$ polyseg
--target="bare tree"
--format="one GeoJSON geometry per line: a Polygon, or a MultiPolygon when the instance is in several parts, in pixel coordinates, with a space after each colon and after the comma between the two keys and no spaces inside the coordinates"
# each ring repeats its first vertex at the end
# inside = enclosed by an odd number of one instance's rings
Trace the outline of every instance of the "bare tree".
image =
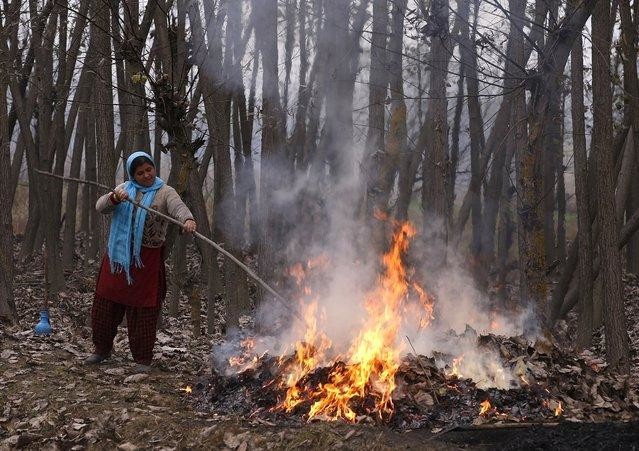
{"type": "Polygon", "coordinates": [[[476,0],[472,30],[472,37],[469,25],[470,15],[470,2],[462,2],[459,12],[461,21],[460,46],[461,60],[466,76],[468,115],[470,138],[470,162],[471,178],[469,184],[469,191],[471,195],[471,217],[472,227],[470,253],[477,266],[476,270],[482,267],[478,259],[480,251],[482,233],[481,228],[482,211],[481,192],[482,176],[480,172],[480,161],[483,157],[485,145],[484,126],[479,101],[479,84],[476,49],[472,44],[476,39],[479,4],[476,0]]]}
{"type": "Polygon", "coordinates": [[[523,300],[532,302],[540,317],[545,309],[547,292],[545,240],[544,240],[542,208],[544,191],[542,173],[541,175],[544,139],[544,131],[549,119],[549,103],[551,98],[558,95],[556,80],[562,76],[565,64],[577,34],[580,33],[594,6],[594,1],[588,0],[582,3],[562,20],[561,24],[549,38],[541,51],[540,58],[541,63],[537,74],[528,81],[528,86],[531,90],[531,95],[528,119],[529,127],[527,144],[518,155],[517,173],[519,200],[520,239],[519,244],[520,268],[521,274],[520,293],[523,300]]]}
{"type": "MultiPolygon", "coordinates": [[[[17,321],[17,314],[14,301],[13,284],[14,265],[13,260],[13,238],[12,215],[13,195],[11,187],[11,172],[10,135],[6,133],[8,129],[8,115],[7,94],[9,74],[5,68],[10,67],[9,55],[5,45],[0,47],[0,175],[0,203],[2,207],[0,211],[0,318],[13,322],[17,321]]],[[[11,26],[10,21],[15,20],[15,16],[5,16],[4,21],[0,22],[0,40],[7,42],[7,28],[11,26]]]]}
{"type": "MultiPolygon", "coordinates": [[[[626,109],[624,116],[631,118],[631,130],[634,147],[631,151],[634,157],[634,164],[631,172],[636,175],[639,170],[639,80],[637,72],[637,67],[634,63],[637,59],[637,47],[632,43],[636,43],[639,35],[637,29],[639,25],[639,2],[633,2],[634,13],[628,0],[620,0],[619,5],[622,32],[621,45],[623,56],[623,83],[625,94],[626,109]]],[[[626,216],[631,217],[633,213],[639,209],[639,177],[629,177],[626,216]]],[[[627,263],[626,267],[627,271],[639,274],[639,237],[633,237],[627,247],[626,258],[627,263]]]]}
{"type": "MultiPolygon", "coordinates": [[[[422,167],[422,205],[424,217],[424,224],[431,228],[431,233],[425,233],[423,238],[427,241],[433,237],[443,242],[447,241],[451,210],[449,203],[451,186],[448,167],[449,161],[446,83],[446,76],[448,69],[448,56],[450,52],[449,25],[448,16],[449,4],[447,0],[436,0],[431,5],[433,29],[428,33],[432,36],[431,43],[431,50],[432,60],[429,94],[429,106],[423,128],[427,129],[424,156],[422,167]]],[[[435,260],[442,261],[441,257],[435,260]]]]}
{"type": "Polygon", "coordinates": [[[584,94],[583,69],[583,56],[582,39],[579,35],[575,41],[571,55],[571,107],[573,134],[573,146],[575,162],[575,183],[578,223],[579,257],[579,290],[580,294],[579,321],[577,343],[577,348],[587,348],[591,342],[593,326],[593,282],[592,267],[593,253],[591,237],[591,218],[589,209],[588,168],[586,151],[584,94]]]}
{"type": "Polygon", "coordinates": [[[388,90],[388,75],[387,58],[391,55],[386,52],[388,29],[388,0],[374,0],[373,5],[373,11],[369,84],[368,127],[365,151],[366,153],[364,166],[366,171],[365,178],[366,182],[365,193],[365,214],[373,223],[375,235],[374,241],[379,242],[383,235],[383,222],[381,218],[385,212],[385,208],[376,214],[375,210],[381,202],[377,199],[387,194],[378,184],[381,178],[378,171],[382,170],[379,160],[385,158],[385,103],[388,90]]]}
{"type": "Polygon", "coordinates": [[[263,64],[262,113],[262,134],[260,191],[261,225],[261,235],[259,245],[259,257],[260,273],[268,280],[273,279],[276,262],[275,252],[280,243],[279,237],[278,216],[275,210],[275,205],[271,205],[271,196],[278,186],[278,177],[277,172],[282,160],[281,149],[283,125],[278,82],[277,16],[277,0],[255,0],[253,6],[256,10],[256,38],[258,42],[263,64]]]}
{"type": "Polygon", "coordinates": [[[606,340],[606,354],[608,362],[612,367],[625,371],[629,371],[629,347],[625,316],[623,308],[623,289],[621,283],[621,256],[617,246],[618,238],[618,226],[616,220],[614,197],[614,158],[609,144],[612,140],[612,97],[610,71],[610,33],[611,9],[609,1],[598,1],[594,8],[592,37],[593,41],[593,151],[596,157],[597,191],[597,221],[599,228],[598,248],[602,266],[603,289],[606,294],[603,310],[606,340]]]}

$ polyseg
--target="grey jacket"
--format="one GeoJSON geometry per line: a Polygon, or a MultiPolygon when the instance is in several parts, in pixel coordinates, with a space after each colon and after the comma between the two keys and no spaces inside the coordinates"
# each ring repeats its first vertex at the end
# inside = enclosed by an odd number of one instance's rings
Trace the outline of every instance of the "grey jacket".
{"type": "MultiPolygon", "coordinates": [[[[182,223],[186,222],[189,219],[193,219],[193,215],[177,193],[175,189],[165,184],[157,192],[150,208],[172,217],[182,223]]],[[[154,248],[161,247],[165,240],[168,225],[168,221],[155,215],[148,213],[146,217],[142,242],[142,246],[154,248]]],[[[110,199],[111,193],[107,193],[99,198],[96,203],[96,210],[104,214],[111,214],[117,206],[112,203],[110,199]]],[[[140,202],[142,198],[142,193],[138,191],[135,201],[140,202]]],[[[124,187],[123,183],[117,187],[124,187]]]]}

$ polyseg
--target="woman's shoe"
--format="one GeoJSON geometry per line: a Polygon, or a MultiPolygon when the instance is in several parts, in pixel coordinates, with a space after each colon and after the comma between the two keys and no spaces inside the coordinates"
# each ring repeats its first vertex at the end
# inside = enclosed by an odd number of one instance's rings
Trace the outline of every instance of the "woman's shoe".
{"type": "Polygon", "coordinates": [[[84,364],[89,365],[94,365],[102,363],[104,360],[108,359],[110,355],[102,355],[94,353],[88,357],[84,360],[84,364]]]}
{"type": "Polygon", "coordinates": [[[151,365],[141,364],[143,363],[138,363],[132,368],[132,372],[136,374],[141,373],[148,373],[152,370],[151,365]]]}

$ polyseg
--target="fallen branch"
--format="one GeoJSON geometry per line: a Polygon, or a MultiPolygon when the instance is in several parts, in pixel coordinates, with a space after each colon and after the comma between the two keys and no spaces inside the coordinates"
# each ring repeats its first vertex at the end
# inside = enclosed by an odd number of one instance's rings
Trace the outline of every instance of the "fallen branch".
{"type": "Polygon", "coordinates": [[[522,422],[518,423],[490,423],[475,425],[463,426],[459,426],[447,432],[465,432],[485,430],[514,429],[524,428],[541,427],[553,428],[558,426],[560,422],[522,422]]]}
{"type": "MultiPolygon", "coordinates": [[[[291,305],[286,299],[279,294],[249,268],[233,255],[217,243],[211,240],[198,232],[194,232],[193,235],[210,245],[230,259],[250,276],[254,280],[271,294],[280,303],[290,309],[291,305]]],[[[112,191],[112,188],[94,181],[76,178],[62,176],[35,169],[35,172],[66,181],[86,184],[95,186],[108,191],[112,191]]],[[[129,198],[125,199],[134,205],[147,211],[181,227],[184,225],[171,217],[155,210],[142,205],[129,198]]],[[[301,321],[306,322],[296,310],[291,310],[301,321]]]]}

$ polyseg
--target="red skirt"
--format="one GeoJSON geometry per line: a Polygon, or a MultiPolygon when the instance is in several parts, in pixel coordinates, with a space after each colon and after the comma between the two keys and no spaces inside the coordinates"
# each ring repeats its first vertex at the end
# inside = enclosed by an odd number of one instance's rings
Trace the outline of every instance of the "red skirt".
{"type": "Polygon", "coordinates": [[[166,296],[166,279],[163,255],[163,248],[152,248],[142,247],[140,256],[143,266],[139,268],[132,264],[130,268],[130,273],[133,283],[129,286],[124,270],[115,274],[111,272],[108,254],[104,255],[99,273],[96,291],[96,296],[118,303],[134,307],[157,307],[159,302],[166,296]]]}

